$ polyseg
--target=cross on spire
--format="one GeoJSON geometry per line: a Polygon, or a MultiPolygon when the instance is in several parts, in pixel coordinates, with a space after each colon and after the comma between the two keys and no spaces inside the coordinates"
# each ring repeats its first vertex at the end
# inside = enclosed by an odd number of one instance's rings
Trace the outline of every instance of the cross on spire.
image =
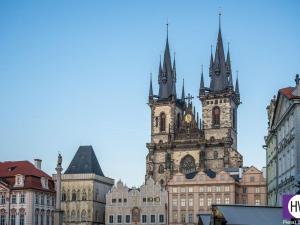
{"type": "Polygon", "coordinates": [[[189,101],[188,102],[189,105],[194,97],[189,93],[186,98],[185,96],[185,99],[189,101]]]}
{"type": "Polygon", "coordinates": [[[299,75],[300,74],[296,74],[295,81],[297,86],[298,85],[299,85],[300,80],[299,75]]]}
{"type": "Polygon", "coordinates": [[[168,33],[169,23],[167,18],[166,28],[167,30],[167,39],[168,37],[168,33]]]}
{"type": "Polygon", "coordinates": [[[218,16],[219,14],[219,30],[221,30],[221,16],[222,14],[220,9],[218,16]]]}

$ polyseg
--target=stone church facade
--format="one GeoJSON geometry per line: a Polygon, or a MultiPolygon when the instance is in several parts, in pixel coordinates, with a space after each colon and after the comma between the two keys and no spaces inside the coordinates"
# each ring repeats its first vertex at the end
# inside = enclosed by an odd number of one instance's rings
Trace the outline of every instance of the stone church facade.
{"type": "Polygon", "coordinates": [[[240,101],[239,85],[237,79],[235,86],[233,83],[229,48],[225,57],[222,38],[221,28],[219,27],[216,49],[214,57],[211,52],[209,72],[210,84],[207,88],[204,83],[203,68],[201,75],[198,97],[202,105],[202,119],[200,119],[193,103],[193,98],[190,94],[186,95],[183,83],[181,96],[177,96],[176,85],[177,78],[175,56],[172,63],[170,52],[168,36],[167,37],[163,60],[159,65],[158,79],[159,91],[157,95],[153,93],[152,78],[150,82],[149,95],[148,104],[151,110],[151,141],[146,144],[149,151],[146,160],[146,179],[151,177],[157,182],[164,186],[178,172],[186,174],[202,171],[202,172],[211,171],[217,172],[224,171],[225,168],[238,168],[243,166],[243,160],[242,156],[237,149],[237,111],[240,101]]]}

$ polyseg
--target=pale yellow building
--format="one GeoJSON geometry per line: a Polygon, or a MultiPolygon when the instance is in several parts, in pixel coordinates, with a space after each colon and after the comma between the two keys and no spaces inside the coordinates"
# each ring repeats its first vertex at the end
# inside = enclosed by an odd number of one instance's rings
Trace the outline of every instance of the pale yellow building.
{"type": "MultiPolygon", "coordinates": [[[[113,179],[105,177],[102,171],[92,147],[93,146],[80,146],[72,161],[66,171],[62,176],[61,189],[62,187],[61,204],[61,208],[64,212],[63,225],[71,225],[76,224],[87,225],[104,224],[105,210],[106,199],[105,198],[106,193],[110,190],[114,183],[113,179]]],[[[57,179],[55,175],[53,179],[57,179]]]]}

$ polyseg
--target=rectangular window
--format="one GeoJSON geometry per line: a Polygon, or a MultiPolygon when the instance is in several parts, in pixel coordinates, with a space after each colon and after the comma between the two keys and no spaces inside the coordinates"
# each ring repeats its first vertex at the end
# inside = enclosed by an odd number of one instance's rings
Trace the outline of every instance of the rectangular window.
{"type": "Polygon", "coordinates": [[[256,193],[260,193],[260,188],[258,187],[256,187],[255,190],[256,193]]]}
{"type": "Polygon", "coordinates": [[[0,215],[0,225],[5,225],[5,215],[0,215]]]}
{"type": "Polygon", "coordinates": [[[178,217],[177,212],[174,212],[173,215],[173,222],[176,222],[177,224],[178,217]]]}
{"type": "Polygon", "coordinates": [[[21,204],[24,204],[25,202],[25,194],[21,194],[20,201],[21,204]]]}
{"type": "Polygon", "coordinates": [[[251,176],[250,178],[250,182],[254,182],[255,181],[255,177],[251,176]]]}
{"type": "Polygon", "coordinates": [[[184,207],[186,206],[186,199],[184,198],[182,199],[181,200],[181,206],[184,207]]]}
{"type": "Polygon", "coordinates": [[[216,204],[221,204],[221,200],[220,197],[217,197],[216,200],[216,204]]]}
{"type": "Polygon", "coordinates": [[[225,197],[225,204],[230,204],[230,198],[229,197],[225,197]]]}
{"type": "Polygon", "coordinates": [[[230,187],[229,186],[225,186],[225,192],[229,192],[230,191],[230,187]]]}
{"type": "Polygon", "coordinates": [[[122,201],[121,197],[120,199],[119,197],[118,202],[121,203],[122,201]]]}
{"type": "Polygon", "coordinates": [[[189,198],[189,206],[192,207],[193,205],[193,199],[191,198],[189,198]]]}
{"type": "Polygon", "coordinates": [[[183,188],[185,187],[181,188],[181,192],[183,193],[186,192],[185,188],[183,188]]]}
{"type": "Polygon", "coordinates": [[[204,187],[201,186],[199,189],[199,192],[204,192],[204,187]]]}
{"type": "Polygon", "coordinates": [[[50,216],[48,215],[46,215],[46,225],[50,225],[50,216]]]}
{"type": "Polygon", "coordinates": [[[42,214],[40,217],[40,224],[43,225],[44,225],[44,216],[42,214]]]}
{"type": "Polygon", "coordinates": [[[247,193],[247,187],[243,187],[243,193],[247,193]]]}
{"type": "Polygon", "coordinates": [[[112,199],[112,203],[116,203],[116,199],[112,199]]]}
{"type": "Polygon", "coordinates": [[[122,223],[122,215],[118,215],[117,217],[117,221],[118,223],[122,223]]]}
{"type": "Polygon", "coordinates": [[[181,222],[184,223],[186,222],[186,214],[185,213],[181,213],[181,222]]]}
{"type": "Polygon", "coordinates": [[[216,186],[216,192],[221,192],[221,187],[220,186],[216,186]]]}
{"type": "Polygon", "coordinates": [[[207,192],[211,192],[211,187],[209,185],[207,188],[207,192]]]}
{"type": "Polygon", "coordinates": [[[193,187],[189,187],[188,190],[188,192],[193,192],[193,187]]]}
{"type": "Polygon", "coordinates": [[[10,221],[11,219],[11,225],[16,225],[16,215],[11,215],[10,221]]]}
{"type": "Polygon", "coordinates": [[[18,203],[17,202],[17,196],[16,195],[12,195],[11,199],[11,203],[14,204],[18,203]]]}
{"type": "Polygon", "coordinates": [[[177,193],[177,187],[173,187],[172,190],[173,193],[177,193]]]}
{"type": "Polygon", "coordinates": [[[44,195],[41,195],[41,205],[44,205],[44,195]]]}
{"type": "Polygon", "coordinates": [[[258,206],[260,205],[260,200],[258,199],[255,200],[255,205],[258,206]]]}
{"type": "Polygon", "coordinates": [[[126,223],[130,223],[130,215],[126,215],[125,220],[126,223]]]}
{"type": "Polygon", "coordinates": [[[188,215],[188,221],[189,223],[193,223],[193,215],[194,214],[190,213],[188,215]]]}
{"type": "Polygon", "coordinates": [[[155,215],[151,215],[150,217],[150,221],[151,223],[155,223],[155,215]]]}
{"type": "Polygon", "coordinates": [[[109,218],[109,222],[111,225],[114,221],[113,215],[110,215],[109,218]]]}
{"type": "Polygon", "coordinates": [[[178,203],[177,205],[178,202],[177,199],[172,199],[172,205],[176,207],[177,207],[178,203]]]}
{"type": "Polygon", "coordinates": [[[125,203],[127,203],[127,198],[124,198],[123,201],[125,203]]]}
{"type": "Polygon", "coordinates": [[[19,221],[19,225],[24,225],[25,224],[24,221],[25,221],[24,214],[21,214],[20,217],[19,221]]]}
{"type": "Polygon", "coordinates": [[[147,199],[145,198],[143,198],[143,202],[147,202],[147,199]]]}
{"type": "Polygon", "coordinates": [[[213,199],[209,198],[207,200],[207,205],[210,206],[211,206],[212,202],[212,200],[213,199]]]}
{"type": "Polygon", "coordinates": [[[5,195],[4,194],[0,196],[0,204],[5,204],[5,195]]]}
{"type": "Polygon", "coordinates": [[[160,214],[162,215],[159,215],[159,223],[164,223],[164,215],[160,214]]]}
{"type": "Polygon", "coordinates": [[[51,197],[47,196],[47,206],[50,206],[50,198],[51,197]]]}
{"type": "Polygon", "coordinates": [[[39,225],[39,222],[38,224],[39,220],[39,216],[36,212],[35,217],[35,225],[39,225]]]}
{"type": "Polygon", "coordinates": [[[142,215],[142,223],[147,223],[147,215],[142,215]]]}
{"type": "Polygon", "coordinates": [[[199,200],[199,206],[203,207],[204,205],[204,200],[205,199],[201,198],[199,200]]]}

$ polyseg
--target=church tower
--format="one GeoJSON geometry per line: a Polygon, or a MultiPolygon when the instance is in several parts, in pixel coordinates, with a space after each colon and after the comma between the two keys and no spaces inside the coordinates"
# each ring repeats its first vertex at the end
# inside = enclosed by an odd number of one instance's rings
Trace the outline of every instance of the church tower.
{"type": "Polygon", "coordinates": [[[216,48],[214,58],[211,51],[209,72],[210,82],[209,88],[204,86],[203,72],[201,76],[199,95],[202,105],[202,113],[206,140],[223,139],[234,149],[237,149],[237,109],[240,103],[240,97],[238,79],[236,80],[235,91],[234,89],[231,66],[229,47],[228,45],[227,57],[225,59],[220,22],[220,14],[219,16],[219,28],[216,48]]]}
{"type": "Polygon", "coordinates": [[[182,116],[185,105],[184,100],[184,86],[182,92],[183,99],[178,99],[176,91],[176,68],[175,55],[173,61],[173,66],[172,64],[169,44],[168,35],[168,24],[167,26],[167,35],[165,48],[164,52],[163,63],[159,62],[158,77],[159,90],[158,95],[153,95],[152,76],[150,80],[148,103],[151,109],[151,143],[146,144],[149,151],[147,158],[147,167],[146,178],[152,176],[156,181],[159,180],[163,185],[165,182],[165,177],[162,175],[158,178],[158,174],[163,174],[160,172],[164,169],[158,167],[170,168],[170,152],[168,149],[168,143],[174,138],[177,128],[182,116]],[[154,146],[160,146],[158,148],[154,146]]]}

